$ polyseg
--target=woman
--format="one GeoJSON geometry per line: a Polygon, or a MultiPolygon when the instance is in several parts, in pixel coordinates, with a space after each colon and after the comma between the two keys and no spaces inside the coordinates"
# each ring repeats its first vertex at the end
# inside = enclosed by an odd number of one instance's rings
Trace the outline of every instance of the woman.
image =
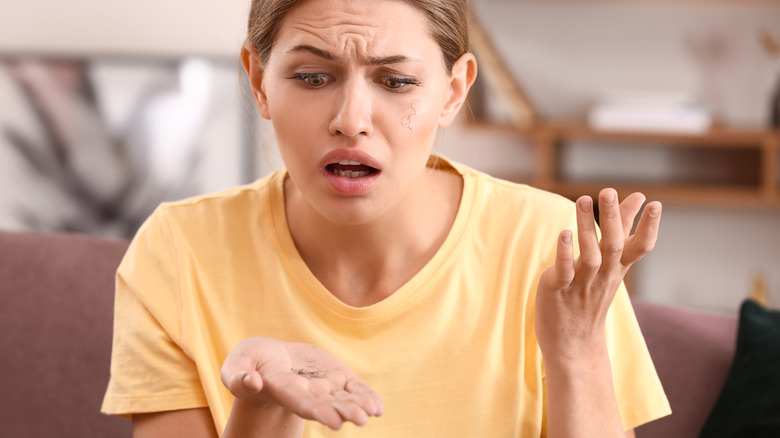
{"type": "Polygon", "coordinates": [[[624,436],[624,431],[669,412],[621,281],[629,266],[653,248],[660,219],[660,203],[648,203],[633,236],[630,228],[645,199],[637,193],[619,203],[615,190],[605,189],[599,196],[603,237],[599,243],[591,198],[583,197],[575,203],[525,186],[510,184],[431,155],[437,129],[451,124],[476,76],[476,61],[467,51],[466,1],[336,0],[253,0],[249,36],[241,56],[262,116],[271,120],[286,168],[250,185],[160,207],[139,232],[118,271],[114,357],[104,412],[133,415],[135,436],[328,436],[339,433],[376,437],[389,436],[624,436]]]}

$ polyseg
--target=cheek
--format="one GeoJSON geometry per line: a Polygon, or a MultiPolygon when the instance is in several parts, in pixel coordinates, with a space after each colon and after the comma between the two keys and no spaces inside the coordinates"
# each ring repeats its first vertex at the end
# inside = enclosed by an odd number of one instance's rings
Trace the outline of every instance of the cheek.
{"type": "Polygon", "coordinates": [[[436,105],[431,105],[432,99],[416,98],[406,104],[402,111],[399,114],[396,122],[401,129],[400,134],[412,138],[416,138],[427,137],[431,132],[436,130],[438,118],[436,105]]]}
{"type": "Polygon", "coordinates": [[[271,122],[274,128],[274,132],[280,147],[286,144],[297,144],[296,140],[301,140],[317,134],[317,130],[322,125],[321,116],[322,112],[315,110],[300,103],[302,99],[289,98],[274,101],[269,105],[270,109],[271,122]]]}
{"type": "Polygon", "coordinates": [[[306,149],[311,145],[316,144],[311,138],[316,134],[307,128],[313,123],[308,118],[306,114],[302,112],[300,116],[290,116],[288,112],[277,112],[272,114],[272,123],[274,130],[274,138],[280,155],[286,166],[292,173],[306,162],[307,158],[311,156],[312,152],[306,149]]]}
{"type": "Polygon", "coordinates": [[[404,112],[404,114],[401,120],[401,125],[410,131],[413,131],[412,125],[417,117],[417,110],[420,105],[420,101],[421,100],[417,99],[412,101],[409,107],[404,112]]]}

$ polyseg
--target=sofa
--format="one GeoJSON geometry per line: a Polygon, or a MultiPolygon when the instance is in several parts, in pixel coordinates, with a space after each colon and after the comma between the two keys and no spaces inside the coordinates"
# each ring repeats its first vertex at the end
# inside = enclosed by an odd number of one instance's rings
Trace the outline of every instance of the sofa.
{"type": "MultiPolygon", "coordinates": [[[[0,357],[0,437],[131,437],[131,423],[128,419],[105,416],[98,412],[109,375],[112,326],[114,273],[128,245],[127,241],[86,235],[0,232],[0,349],[3,353],[0,357]]],[[[737,321],[735,317],[714,316],[634,300],[636,314],[674,413],[637,429],[637,437],[696,437],[719,394],[734,355],[737,321]]]]}
{"type": "Polygon", "coordinates": [[[4,352],[0,358],[0,437],[88,437],[115,438],[131,436],[131,423],[128,419],[110,417],[98,413],[109,375],[110,353],[112,342],[113,290],[115,271],[129,242],[74,234],[37,234],[0,232],[0,351],[4,352]]]}
{"type": "Polygon", "coordinates": [[[722,316],[669,307],[633,299],[634,310],[658,374],[672,408],[672,415],[649,423],[636,429],[636,438],[685,438],[698,436],[719,396],[729,373],[735,352],[738,322],[737,317],[722,316]]]}

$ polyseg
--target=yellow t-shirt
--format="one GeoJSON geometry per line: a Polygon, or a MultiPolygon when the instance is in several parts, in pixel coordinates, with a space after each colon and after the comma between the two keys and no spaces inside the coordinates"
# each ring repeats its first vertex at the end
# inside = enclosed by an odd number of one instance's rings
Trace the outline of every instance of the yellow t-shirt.
{"type": "MultiPolygon", "coordinates": [[[[362,428],[347,424],[338,436],[395,437],[544,437],[545,393],[542,358],[534,333],[534,297],[539,276],[553,261],[559,231],[576,228],[573,203],[556,195],[495,179],[471,169],[439,160],[445,170],[460,173],[464,181],[462,200],[454,224],[441,248],[419,273],[386,300],[365,308],[350,307],[332,296],[309,270],[296,249],[286,224],[283,194],[284,169],[252,184],[161,206],[140,229],[117,273],[115,328],[111,376],[102,412],[121,415],[209,406],[218,431],[224,430],[233,399],[219,379],[221,364],[233,347],[245,337],[258,336],[315,344],[335,354],[382,396],[386,413],[362,428]]],[[[671,412],[639,330],[626,291],[622,286],[609,313],[608,336],[616,391],[624,426],[629,429],[671,412]]],[[[324,426],[307,421],[304,437],[336,436],[324,426]]]]}

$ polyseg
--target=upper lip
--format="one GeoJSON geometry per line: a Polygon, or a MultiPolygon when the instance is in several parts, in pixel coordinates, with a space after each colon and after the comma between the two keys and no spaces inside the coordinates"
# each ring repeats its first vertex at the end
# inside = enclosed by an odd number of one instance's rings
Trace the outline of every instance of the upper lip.
{"type": "Polygon", "coordinates": [[[357,161],[364,165],[371,167],[378,170],[380,169],[378,160],[377,160],[369,154],[357,149],[346,149],[342,148],[340,149],[336,149],[326,154],[321,161],[320,167],[323,168],[331,164],[335,164],[343,160],[357,161]]]}

